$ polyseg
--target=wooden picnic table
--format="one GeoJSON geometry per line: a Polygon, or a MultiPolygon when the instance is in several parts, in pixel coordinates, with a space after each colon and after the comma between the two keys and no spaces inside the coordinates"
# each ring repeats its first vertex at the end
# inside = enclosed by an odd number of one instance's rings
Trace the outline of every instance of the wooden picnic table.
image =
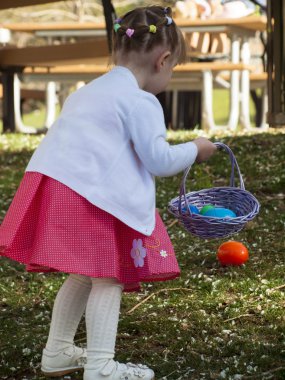
{"type": "MultiPolygon", "coordinates": [[[[262,31],[266,31],[266,16],[253,15],[245,17],[233,19],[218,18],[214,19],[195,19],[195,20],[183,18],[176,18],[175,21],[178,26],[184,31],[188,32],[199,31],[207,31],[230,32],[234,28],[238,28],[239,30],[262,31]]],[[[83,22],[85,23],[77,22],[65,22],[45,23],[25,22],[23,23],[2,23],[1,26],[15,32],[21,32],[32,33],[43,36],[50,36],[49,32],[55,33],[53,35],[61,36],[65,33],[74,31],[76,32],[93,31],[101,34],[103,31],[106,35],[106,27],[105,22],[83,22]]]]}
{"type": "MultiPolygon", "coordinates": [[[[230,107],[229,120],[227,125],[231,130],[235,130],[240,120],[245,128],[250,128],[249,107],[250,73],[250,59],[249,38],[255,35],[257,30],[264,31],[266,27],[266,18],[262,16],[249,16],[244,18],[234,19],[213,19],[201,20],[175,19],[185,34],[194,32],[227,33],[231,41],[231,49],[229,62],[223,62],[219,67],[212,62],[207,66],[205,62],[189,63],[185,66],[178,69],[180,76],[185,76],[180,82],[179,87],[172,86],[175,93],[174,104],[177,100],[177,91],[182,89],[187,90],[191,89],[189,78],[195,72],[200,72],[203,78],[204,104],[203,120],[205,127],[210,129],[216,127],[214,120],[212,106],[213,72],[226,70],[230,72],[230,107]]],[[[49,67],[49,77],[53,71],[58,79],[60,72],[56,72],[56,67],[66,67],[70,65],[78,65],[95,63],[99,59],[106,59],[108,52],[108,46],[106,36],[101,36],[105,33],[105,23],[77,23],[31,24],[24,23],[23,25],[17,24],[1,24],[12,31],[34,33],[46,37],[64,37],[71,35],[92,37],[92,39],[84,39],[74,43],[34,47],[16,48],[3,48],[0,52],[0,69],[7,71],[11,70],[27,73],[26,67],[31,71],[37,70],[41,67],[49,67]]],[[[80,81],[80,68],[77,75],[80,81]]]]}

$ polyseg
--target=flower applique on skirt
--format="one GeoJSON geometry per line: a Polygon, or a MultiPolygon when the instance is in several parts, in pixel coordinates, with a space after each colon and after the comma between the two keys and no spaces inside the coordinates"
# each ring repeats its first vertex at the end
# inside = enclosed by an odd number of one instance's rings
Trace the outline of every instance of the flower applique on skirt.
{"type": "Polygon", "coordinates": [[[83,197],[58,181],[39,173],[26,172],[0,228],[0,254],[18,262],[25,264],[28,271],[41,272],[55,272],[76,273],[92,277],[103,278],[115,278],[124,284],[126,291],[138,290],[141,282],[170,280],[180,275],[180,271],[169,236],[158,212],[156,212],[156,226],[151,236],[146,236],[129,227],[115,217],[93,205],[83,197]]]}

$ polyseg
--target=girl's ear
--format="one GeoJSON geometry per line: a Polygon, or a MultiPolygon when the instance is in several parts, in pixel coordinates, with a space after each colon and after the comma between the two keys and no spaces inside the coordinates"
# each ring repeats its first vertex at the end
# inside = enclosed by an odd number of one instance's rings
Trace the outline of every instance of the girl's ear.
{"type": "Polygon", "coordinates": [[[157,58],[155,62],[155,67],[156,71],[160,71],[164,66],[169,58],[171,54],[171,53],[168,49],[167,51],[163,51],[157,58]]]}

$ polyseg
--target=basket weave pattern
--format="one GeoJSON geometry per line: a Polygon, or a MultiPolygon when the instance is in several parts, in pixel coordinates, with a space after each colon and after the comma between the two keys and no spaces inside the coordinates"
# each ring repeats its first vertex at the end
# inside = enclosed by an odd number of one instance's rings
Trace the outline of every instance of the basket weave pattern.
{"type": "Polygon", "coordinates": [[[230,186],[226,187],[217,187],[186,193],[185,183],[191,167],[187,168],[184,173],[180,188],[180,195],[170,201],[168,207],[169,212],[177,218],[187,231],[194,235],[205,239],[222,238],[233,235],[238,232],[251,220],[258,214],[260,206],[256,198],[249,192],[245,189],[243,179],[238,164],[234,155],[230,148],[222,143],[218,142],[214,145],[227,151],[229,155],[231,164],[231,169],[230,186]],[[238,217],[232,218],[220,218],[200,215],[192,213],[189,208],[189,204],[195,206],[199,209],[208,204],[212,204],[213,206],[227,208],[235,212],[238,217]],[[240,187],[235,187],[234,183],[235,171],[237,171],[239,178],[240,187]]]}

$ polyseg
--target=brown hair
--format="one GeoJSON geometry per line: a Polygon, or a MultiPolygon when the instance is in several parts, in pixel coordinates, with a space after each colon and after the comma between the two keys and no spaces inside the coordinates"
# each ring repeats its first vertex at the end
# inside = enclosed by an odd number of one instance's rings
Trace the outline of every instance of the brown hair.
{"type": "Polygon", "coordinates": [[[164,46],[170,49],[172,53],[177,53],[178,63],[185,63],[186,55],[186,51],[184,38],[181,31],[177,26],[171,17],[172,15],[171,7],[151,6],[137,8],[127,13],[121,18],[115,21],[113,36],[113,53],[115,56],[117,52],[128,53],[133,51],[142,53],[151,51],[154,48],[158,46],[164,46]],[[150,32],[150,26],[155,30],[154,32],[150,32]],[[131,29],[131,35],[129,38],[128,33],[131,29]]]}

